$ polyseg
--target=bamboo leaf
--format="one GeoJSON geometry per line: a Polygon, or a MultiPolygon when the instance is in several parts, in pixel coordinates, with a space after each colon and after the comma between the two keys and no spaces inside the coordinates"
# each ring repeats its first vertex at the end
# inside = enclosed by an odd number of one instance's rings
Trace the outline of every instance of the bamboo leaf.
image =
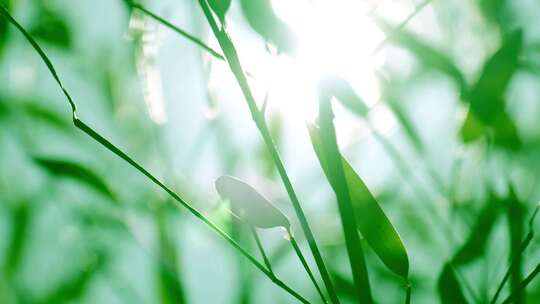
{"type": "Polygon", "coordinates": [[[357,295],[357,301],[364,303],[373,303],[368,272],[365,262],[364,254],[358,233],[358,228],[352,203],[346,176],[342,163],[342,158],[337,143],[335,129],[333,123],[333,115],[330,97],[323,92],[319,98],[319,113],[321,125],[320,138],[320,148],[323,152],[323,158],[327,164],[327,178],[334,191],[337,199],[338,209],[345,238],[345,242],[357,295]]]}
{"type": "Polygon", "coordinates": [[[464,304],[468,303],[462,290],[460,284],[454,271],[450,263],[446,263],[443,268],[438,280],[438,289],[440,300],[442,304],[464,304]]]}
{"type": "Polygon", "coordinates": [[[86,185],[114,201],[116,201],[115,196],[103,180],[96,174],[89,169],[74,162],[58,159],[41,157],[39,156],[33,156],[33,161],[43,169],[55,176],[71,178],[86,185]]]}
{"type": "Polygon", "coordinates": [[[287,217],[278,209],[252,187],[246,183],[234,177],[228,176],[220,176],[215,182],[216,189],[222,198],[228,200],[232,206],[231,212],[241,219],[254,226],[260,228],[284,227],[287,231],[290,227],[290,223],[287,217]]]}
{"type": "MultiPolygon", "coordinates": [[[[521,53],[523,36],[520,30],[511,33],[504,37],[502,45],[485,63],[481,75],[469,93],[466,99],[470,105],[470,110],[476,120],[486,126],[490,127],[494,132],[494,139],[496,144],[512,149],[517,149],[521,145],[516,126],[506,111],[506,101],[504,95],[509,85],[512,78],[519,66],[519,57],[521,53]]],[[[471,134],[477,134],[477,132],[470,132],[468,126],[464,126],[462,133],[467,138],[475,138],[478,136],[468,136],[471,134]]]]}
{"type": "MultiPolygon", "coordinates": [[[[345,173],[346,180],[350,195],[358,228],[367,242],[373,249],[377,255],[390,270],[406,280],[408,279],[409,263],[406,249],[398,233],[382,209],[365,184],[345,158],[341,157],[343,169],[345,173]]],[[[311,141],[323,170],[328,177],[328,162],[326,161],[320,137],[320,129],[313,125],[308,125],[311,141]]]]}
{"type": "Polygon", "coordinates": [[[63,18],[58,13],[54,11],[47,4],[38,4],[39,12],[34,20],[34,25],[30,29],[30,34],[35,37],[47,43],[63,49],[69,49],[73,43],[70,29],[63,18]]]}
{"type": "Polygon", "coordinates": [[[484,253],[486,245],[492,230],[495,225],[496,221],[501,213],[502,203],[492,192],[490,195],[484,206],[480,212],[466,241],[456,253],[452,261],[456,264],[465,264],[470,262],[477,258],[481,257],[484,253]]]}
{"type": "Polygon", "coordinates": [[[293,51],[295,44],[295,36],[287,25],[275,15],[270,0],[240,0],[240,2],[243,13],[252,29],[268,42],[276,46],[277,49],[281,52],[289,52],[293,51]]]}

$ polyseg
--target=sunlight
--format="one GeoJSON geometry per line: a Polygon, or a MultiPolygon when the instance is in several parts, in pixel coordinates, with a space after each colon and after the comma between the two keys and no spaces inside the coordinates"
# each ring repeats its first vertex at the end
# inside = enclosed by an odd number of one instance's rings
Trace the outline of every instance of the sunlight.
{"type": "MultiPolygon", "coordinates": [[[[378,103],[381,94],[375,71],[381,67],[385,57],[384,50],[373,56],[372,52],[385,37],[383,33],[368,16],[371,6],[351,0],[327,1],[300,0],[296,1],[273,0],[272,4],[277,16],[286,23],[297,36],[297,42],[294,54],[279,54],[274,50],[255,51],[252,45],[243,45],[243,39],[235,40],[244,67],[256,77],[249,80],[258,103],[262,105],[263,99],[268,98],[268,111],[279,111],[287,121],[314,121],[318,114],[317,84],[323,76],[339,76],[347,80],[355,91],[364,101],[370,109],[378,103]],[[250,51],[243,53],[244,48],[250,51]]],[[[336,127],[344,131],[340,133],[340,142],[349,143],[348,138],[359,133],[358,119],[353,117],[341,106],[335,107],[336,127]]],[[[394,123],[392,115],[374,115],[370,114],[370,120],[375,128],[384,133],[392,130],[394,123]]],[[[211,76],[213,83],[221,83],[230,75],[225,69],[214,66],[211,76]]],[[[235,23],[228,23],[229,32],[239,34],[235,23]]]]}

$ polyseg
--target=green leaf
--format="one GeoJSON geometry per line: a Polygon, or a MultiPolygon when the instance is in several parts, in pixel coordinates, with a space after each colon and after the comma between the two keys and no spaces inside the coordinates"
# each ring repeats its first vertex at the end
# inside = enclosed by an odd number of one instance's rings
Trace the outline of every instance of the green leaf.
{"type": "Polygon", "coordinates": [[[210,7],[216,14],[220,20],[220,21],[223,25],[225,21],[225,16],[230,6],[231,2],[231,0],[208,0],[208,3],[210,7]]]}
{"type": "Polygon", "coordinates": [[[333,123],[333,115],[330,96],[322,93],[319,97],[319,113],[321,126],[320,133],[320,142],[319,147],[323,152],[321,158],[325,160],[327,164],[326,176],[336,196],[339,214],[341,219],[345,242],[357,295],[357,301],[364,303],[373,303],[372,295],[369,280],[369,276],[362,247],[358,233],[358,225],[356,222],[355,214],[348,185],[347,180],[342,163],[342,158],[337,143],[335,129],[333,123]]]}
{"type": "Polygon", "coordinates": [[[5,273],[9,276],[14,274],[18,268],[22,259],[24,256],[25,246],[29,235],[28,232],[31,223],[32,209],[32,205],[27,202],[22,202],[15,207],[12,213],[12,226],[8,249],[5,258],[5,273]]]}
{"type": "Polygon", "coordinates": [[[241,0],[240,2],[243,13],[252,29],[254,30],[268,42],[276,46],[277,49],[281,52],[290,52],[294,50],[296,37],[287,25],[275,15],[270,0],[241,0]]]}
{"type": "Polygon", "coordinates": [[[442,304],[463,304],[468,303],[462,290],[460,284],[452,267],[450,263],[446,263],[443,268],[438,280],[438,289],[440,300],[442,304]]]}
{"type": "Polygon", "coordinates": [[[466,241],[456,253],[452,261],[456,264],[466,264],[480,257],[484,254],[485,248],[491,232],[500,214],[501,214],[502,204],[501,200],[496,197],[492,192],[487,201],[477,217],[477,218],[466,241]]]}
{"type": "Polygon", "coordinates": [[[290,227],[290,223],[287,217],[278,209],[252,187],[246,183],[234,177],[228,176],[220,176],[215,182],[216,189],[222,198],[229,201],[232,206],[232,213],[249,224],[259,228],[264,228],[283,227],[288,230],[290,227]]]}
{"type": "Polygon", "coordinates": [[[437,70],[447,75],[453,79],[462,94],[466,92],[467,87],[465,79],[463,75],[451,58],[447,56],[443,50],[440,50],[430,45],[414,34],[403,29],[399,29],[392,27],[389,23],[379,18],[377,21],[382,30],[385,32],[389,40],[411,52],[424,66],[437,70]]]}
{"type": "Polygon", "coordinates": [[[412,143],[417,151],[421,152],[424,151],[424,145],[420,136],[415,127],[413,123],[403,108],[402,104],[392,97],[386,97],[387,103],[395,116],[398,120],[406,135],[412,143]]]}
{"type": "Polygon", "coordinates": [[[64,119],[55,112],[51,111],[50,109],[39,104],[34,102],[25,102],[21,103],[20,107],[23,113],[28,116],[34,119],[40,120],[60,129],[67,129],[72,127],[69,121],[64,119]]]}
{"type": "MultiPolygon", "coordinates": [[[[407,252],[405,247],[398,233],[386,215],[361,178],[354,170],[345,158],[341,157],[344,172],[351,199],[358,228],[367,242],[373,249],[377,255],[390,270],[406,280],[408,279],[409,264],[407,252]]],[[[308,125],[311,141],[323,170],[328,178],[329,170],[322,145],[320,131],[315,125],[308,125]]]]}
{"type": "MultiPolygon", "coordinates": [[[[506,111],[506,106],[505,93],[513,76],[519,67],[519,57],[521,53],[523,36],[520,30],[511,33],[504,37],[502,45],[485,63],[480,77],[472,88],[466,99],[470,105],[470,109],[477,121],[489,127],[494,132],[493,136],[495,143],[510,148],[515,149],[520,146],[520,141],[515,124],[511,119],[506,111]]],[[[478,136],[468,136],[471,134],[477,135],[469,130],[469,126],[464,127],[465,131],[461,133],[469,138],[475,138],[478,136]]]]}
{"type": "Polygon", "coordinates": [[[321,88],[327,96],[333,96],[344,105],[345,108],[361,117],[366,117],[368,112],[368,108],[362,99],[356,94],[351,86],[347,80],[343,78],[336,76],[331,77],[326,77],[321,83],[321,88]]]}
{"type": "Polygon", "coordinates": [[[114,201],[116,201],[115,195],[111,191],[103,180],[96,174],[89,169],[74,162],[58,159],[41,157],[39,156],[33,156],[32,158],[36,164],[51,174],[57,176],[71,178],[86,185],[114,201]]]}
{"type": "Polygon", "coordinates": [[[30,29],[30,34],[37,39],[41,39],[45,42],[63,49],[69,49],[72,45],[72,38],[71,31],[65,21],[61,16],[46,5],[38,5],[39,9],[38,16],[34,21],[34,25],[30,29]]]}

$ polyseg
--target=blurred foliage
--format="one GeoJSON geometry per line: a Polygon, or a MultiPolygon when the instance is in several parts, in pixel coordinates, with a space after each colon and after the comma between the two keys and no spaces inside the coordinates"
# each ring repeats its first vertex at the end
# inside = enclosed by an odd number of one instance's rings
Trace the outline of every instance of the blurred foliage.
{"type": "MultiPolygon", "coordinates": [[[[305,224],[296,217],[288,195],[298,196],[341,303],[371,302],[382,303],[410,303],[540,303],[540,255],[535,218],[540,197],[540,3],[530,0],[464,0],[415,2],[380,0],[354,16],[371,21],[387,37],[370,44],[367,26],[346,39],[361,41],[371,52],[367,59],[347,58],[351,67],[377,65],[373,74],[378,92],[375,97],[365,94],[372,85],[352,73],[326,72],[316,75],[327,57],[308,62],[305,78],[315,78],[315,106],[321,101],[321,116],[307,127],[294,105],[305,87],[297,73],[269,75],[283,64],[295,66],[303,43],[293,12],[307,16],[320,4],[325,14],[352,1],[290,3],[279,0],[200,0],[213,10],[204,16],[197,1],[134,1],[0,0],[0,4],[35,40],[56,69],[46,66],[4,12],[0,19],[0,303],[296,303],[296,299],[319,304],[320,267],[311,254],[313,246],[304,234],[305,224]],[[79,107],[78,129],[72,124],[68,106],[50,73],[56,73],[79,107]],[[271,77],[290,83],[286,94],[277,94],[264,82],[271,77]],[[230,235],[230,247],[200,222],[210,218],[219,230],[230,235]],[[227,189],[213,184],[225,175],[242,177],[227,189]],[[216,40],[204,17],[220,21],[216,40]],[[243,94],[248,85],[253,94],[248,113],[243,94]],[[165,121],[157,121],[151,115],[156,108],[164,109],[165,121]],[[259,227],[286,227],[253,232],[246,223],[259,227]],[[280,184],[285,169],[292,185],[280,184]],[[186,212],[186,205],[194,208],[201,216],[186,212]],[[286,5],[292,8],[289,16],[282,11],[286,5]],[[284,168],[276,167],[277,159],[283,159],[284,168]]],[[[332,29],[346,21],[323,17],[316,21],[332,29]]]]}

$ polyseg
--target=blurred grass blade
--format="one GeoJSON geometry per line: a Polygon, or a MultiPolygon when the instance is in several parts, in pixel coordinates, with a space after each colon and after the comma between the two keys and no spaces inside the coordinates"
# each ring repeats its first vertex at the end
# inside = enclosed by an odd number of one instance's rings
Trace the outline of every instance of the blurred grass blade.
{"type": "MultiPolygon", "coordinates": [[[[8,21],[3,19],[0,19],[0,59],[2,59],[8,38],[8,21]]],[[[12,5],[11,0],[0,0],[0,5],[4,6],[8,9],[12,9],[12,5]]]]}
{"type": "Polygon", "coordinates": [[[76,180],[81,183],[86,185],[107,197],[113,201],[116,201],[115,196],[103,180],[96,174],[89,169],[78,164],[70,161],[59,159],[42,157],[38,156],[33,156],[32,158],[35,163],[51,174],[57,176],[70,178],[76,180]]]}
{"type": "Polygon", "coordinates": [[[215,182],[216,189],[222,198],[229,201],[232,206],[231,212],[254,227],[263,228],[283,227],[289,231],[290,223],[287,217],[278,209],[252,187],[246,183],[234,177],[228,176],[220,176],[215,182]]]}
{"type": "MultiPolygon", "coordinates": [[[[367,242],[373,249],[377,255],[390,270],[407,281],[408,279],[409,264],[407,252],[403,243],[399,235],[378,203],[360,177],[343,157],[341,157],[342,165],[350,195],[358,228],[367,242]]],[[[321,138],[320,129],[313,125],[309,125],[308,128],[313,146],[325,175],[329,178],[329,166],[325,156],[325,152],[321,138]]]]}
{"type": "MultiPolygon", "coordinates": [[[[519,67],[519,56],[521,54],[523,35],[520,29],[506,35],[501,46],[491,57],[487,59],[483,67],[481,75],[466,97],[466,99],[469,103],[471,113],[478,122],[490,127],[495,131],[495,142],[505,147],[512,149],[518,149],[521,143],[517,133],[517,129],[513,122],[506,111],[505,93],[513,76],[519,67]]],[[[471,119],[467,118],[466,123],[471,119]]]]}
{"type": "Polygon", "coordinates": [[[330,96],[323,94],[320,95],[319,106],[319,111],[321,127],[320,132],[320,148],[323,158],[327,164],[327,178],[334,191],[337,198],[338,209],[345,238],[345,242],[357,295],[357,300],[360,303],[373,303],[368,272],[363,251],[358,232],[358,228],[355,217],[355,212],[353,208],[349,188],[343,166],[342,158],[337,145],[336,135],[333,123],[333,115],[331,104],[330,96]]]}
{"type": "Polygon", "coordinates": [[[86,262],[82,269],[59,284],[55,289],[51,291],[41,300],[37,303],[49,304],[56,303],[76,303],[83,297],[91,282],[95,277],[107,264],[107,257],[102,253],[98,253],[95,257],[86,262]]]}
{"type": "Polygon", "coordinates": [[[156,216],[158,238],[158,246],[159,262],[157,266],[158,270],[159,293],[161,297],[161,304],[182,304],[186,303],[185,293],[178,268],[177,252],[175,247],[175,243],[169,232],[167,213],[164,206],[160,206],[156,216]]]}
{"type": "Polygon", "coordinates": [[[508,220],[508,227],[510,238],[510,260],[514,261],[514,265],[511,269],[510,274],[510,289],[516,304],[520,304],[525,302],[525,296],[524,291],[520,287],[523,276],[522,270],[523,266],[523,253],[520,249],[523,232],[524,212],[522,203],[517,196],[512,186],[510,186],[509,189],[507,220],[508,220]]]}
{"type": "Polygon", "coordinates": [[[275,46],[279,51],[288,53],[294,50],[296,38],[290,28],[281,20],[277,17],[273,10],[270,0],[240,0],[240,2],[243,13],[252,29],[268,42],[275,46]]]}
{"type": "Polygon", "coordinates": [[[231,2],[231,0],[209,0],[208,2],[211,9],[215,12],[219,19],[222,24],[226,23],[225,22],[225,16],[230,6],[231,2]]]}
{"type": "Polygon", "coordinates": [[[440,300],[442,304],[464,304],[468,303],[462,290],[460,284],[454,271],[450,263],[446,263],[443,268],[438,280],[438,289],[440,300]]]}
{"type": "Polygon", "coordinates": [[[408,115],[400,102],[395,99],[396,98],[386,96],[385,98],[390,109],[397,119],[400,125],[414,147],[419,153],[423,153],[425,149],[424,145],[418,131],[416,129],[413,122],[408,115]]]}
{"type": "Polygon", "coordinates": [[[7,251],[4,264],[5,274],[9,277],[15,274],[16,271],[19,267],[21,261],[24,256],[24,250],[28,234],[28,230],[30,225],[32,212],[31,207],[31,203],[23,202],[16,206],[12,212],[12,227],[7,251]]]}
{"type": "Polygon", "coordinates": [[[34,102],[25,102],[21,104],[21,108],[22,112],[30,117],[40,120],[60,129],[66,130],[72,126],[68,123],[69,121],[60,116],[56,113],[38,103],[34,102]]]}
{"type": "Polygon", "coordinates": [[[491,192],[486,202],[478,215],[469,235],[466,241],[456,253],[452,261],[455,264],[466,264],[480,257],[484,254],[485,248],[491,232],[492,231],[499,216],[502,210],[502,202],[491,192]]]}
{"type": "Polygon", "coordinates": [[[341,77],[334,76],[332,77],[326,77],[321,83],[321,89],[329,96],[333,96],[344,105],[344,107],[353,113],[365,118],[368,112],[368,108],[362,99],[356,94],[351,86],[347,80],[341,77]]]}
{"type": "Polygon", "coordinates": [[[443,50],[439,50],[432,46],[415,35],[403,29],[395,28],[385,21],[379,18],[377,22],[379,26],[388,37],[389,41],[394,43],[410,51],[425,67],[437,70],[449,76],[454,81],[462,95],[465,93],[467,88],[465,79],[463,75],[451,58],[447,56],[443,50]]]}
{"type": "Polygon", "coordinates": [[[78,118],[76,111],[77,108],[71,96],[63,85],[52,63],[37,43],[28,33],[11,15],[2,4],[0,6],[0,14],[4,16],[8,21],[20,31],[38,54],[46,65],[57,84],[64,94],[72,110],[72,117],[74,125],[93,139],[136,169],[164,191],[172,198],[182,206],[188,210],[191,214],[200,220],[226,241],[263,273],[275,284],[303,303],[310,303],[307,300],[287,285],[267,271],[264,266],[257,261],[254,257],[245,250],[227,234],[201,213],[178,195],[125,153],[78,118]]]}
{"type": "Polygon", "coordinates": [[[521,243],[520,248],[520,254],[514,257],[503,278],[499,284],[495,293],[493,297],[490,302],[491,304],[495,304],[505,284],[509,278],[511,273],[513,269],[519,262],[520,257],[525,251],[531,242],[535,234],[534,229],[534,221],[540,209],[540,203],[534,210],[529,220],[528,225],[528,232],[525,238],[521,243]]]}

